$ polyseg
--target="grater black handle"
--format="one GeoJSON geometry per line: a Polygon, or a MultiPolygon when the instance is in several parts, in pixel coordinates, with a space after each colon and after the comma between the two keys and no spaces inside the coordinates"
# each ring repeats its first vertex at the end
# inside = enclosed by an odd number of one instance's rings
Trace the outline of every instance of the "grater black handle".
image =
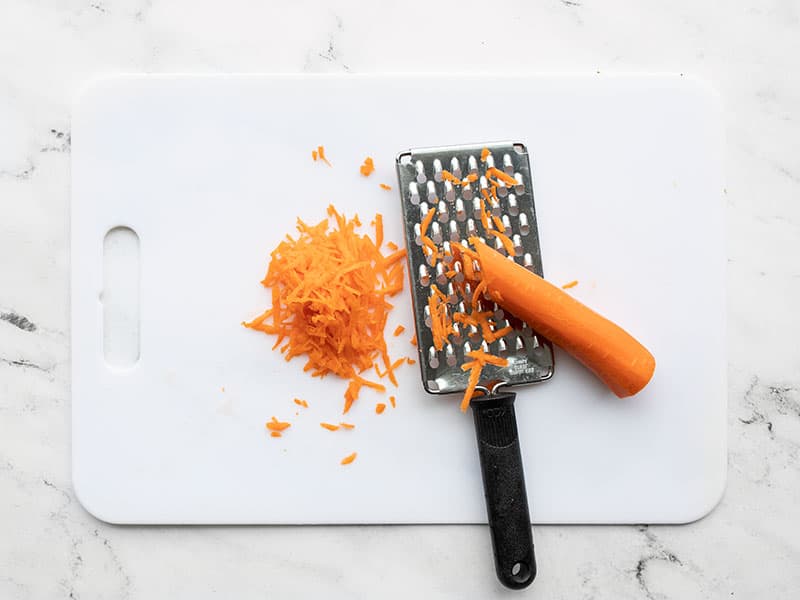
{"type": "Polygon", "coordinates": [[[498,579],[506,586],[513,589],[524,589],[534,580],[536,573],[533,539],[514,407],[515,393],[504,392],[475,398],[471,402],[475,425],[489,525],[498,579]]]}

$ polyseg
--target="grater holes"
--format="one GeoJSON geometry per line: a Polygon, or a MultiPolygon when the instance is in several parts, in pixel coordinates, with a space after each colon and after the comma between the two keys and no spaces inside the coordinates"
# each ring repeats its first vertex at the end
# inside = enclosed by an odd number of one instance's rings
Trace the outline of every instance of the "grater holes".
{"type": "Polygon", "coordinates": [[[431,281],[430,274],[426,265],[423,264],[419,266],[419,283],[424,287],[429,286],[431,281]]]}
{"type": "Polygon", "coordinates": [[[443,168],[440,159],[436,158],[433,162],[433,177],[436,182],[441,182],[443,178],[442,173],[443,168]]]}
{"type": "Polygon", "coordinates": [[[514,166],[510,155],[506,153],[503,156],[503,171],[509,175],[513,175],[514,171],[514,166]]]}
{"type": "Polygon", "coordinates": [[[508,211],[509,215],[515,217],[520,214],[519,207],[515,194],[509,194],[507,197],[507,201],[508,211]]]}
{"type": "Polygon", "coordinates": [[[428,363],[431,368],[436,369],[439,367],[439,359],[438,354],[436,350],[433,346],[430,346],[428,350],[428,363]]]}
{"type": "Polygon", "coordinates": [[[523,253],[524,249],[521,236],[518,234],[513,234],[512,238],[512,242],[515,252],[515,256],[519,256],[523,253]]]}
{"type": "Polygon", "coordinates": [[[530,227],[528,219],[526,213],[519,213],[519,228],[521,235],[526,236],[530,233],[530,227]]]}
{"type": "Polygon", "coordinates": [[[421,227],[420,223],[416,223],[415,225],[414,223],[414,232],[415,242],[417,246],[422,246],[421,227]]]}
{"type": "Polygon", "coordinates": [[[471,183],[466,184],[462,185],[461,194],[462,198],[467,201],[471,200],[474,196],[474,192],[471,183]]]}
{"type": "Polygon", "coordinates": [[[456,197],[455,189],[450,181],[444,181],[444,196],[447,201],[451,203],[455,201],[456,197]]]}
{"type": "Polygon", "coordinates": [[[461,168],[460,163],[457,157],[452,157],[450,163],[450,171],[456,178],[461,179],[462,177],[462,172],[461,168]]]}
{"type": "Polygon", "coordinates": [[[472,175],[478,175],[478,163],[476,159],[472,154],[468,158],[468,173],[472,175]]]}
{"type": "Polygon", "coordinates": [[[514,173],[514,178],[517,182],[514,188],[515,192],[520,195],[525,194],[525,188],[522,176],[519,172],[514,173]]]}
{"type": "Polygon", "coordinates": [[[452,367],[456,365],[457,359],[456,354],[453,347],[451,343],[447,343],[445,347],[445,361],[448,366],[452,367]]]}
{"type": "Polygon", "coordinates": [[[435,244],[441,244],[443,240],[442,233],[442,228],[438,222],[433,222],[430,227],[431,231],[431,237],[435,244]]]}
{"type": "Polygon", "coordinates": [[[497,188],[496,192],[499,197],[506,197],[508,194],[508,189],[506,185],[502,180],[498,180],[497,183],[497,188]]]}
{"type": "Polygon", "coordinates": [[[427,177],[425,171],[424,163],[420,160],[417,160],[415,163],[416,181],[419,183],[427,183],[427,177]]]}
{"type": "Polygon", "coordinates": [[[408,186],[409,200],[412,205],[418,205],[420,202],[419,189],[417,183],[412,181],[408,186]]]}
{"type": "Polygon", "coordinates": [[[434,203],[434,204],[438,202],[438,197],[435,183],[432,181],[428,181],[426,185],[427,197],[428,202],[434,203]]]}
{"type": "Polygon", "coordinates": [[[437,217],[440,223],[446,223],[449,218],[449,214],[447,205],[445,201],[439,201],[437,208],[437,217]]]}
{"type": "Polygon", "coordinates": [[[464,222],[466,218],[466,212],[463,200],[460,198],[455,201],[455,214],[457,222],[464,222]]]}

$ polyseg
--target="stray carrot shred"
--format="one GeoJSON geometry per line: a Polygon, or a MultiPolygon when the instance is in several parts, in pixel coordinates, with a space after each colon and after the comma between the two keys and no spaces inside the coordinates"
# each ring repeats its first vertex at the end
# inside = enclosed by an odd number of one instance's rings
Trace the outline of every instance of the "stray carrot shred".
{"type": "Polygon", "coordinates": [[[407,364],[412,365],[416,364],[417,361],[409,357],[406,359],[407,364]]]}
{"type": "Polygon", "coordinates": [[[318,159],[318,154],[316,150],[312,150],[312,159],[315,161],[319,160],[318,159]]]}
{"type": "Polygon", "coordinates": [[[340,426],[345,429],[351,430],[355,428],[355,425],[349,423],[341,422],[340,421],[340,426]]]}
{"type": "Polygon", "coordinates": [[[358,374],[370,369],[379,357],[388,371],[393,364],[388,354],[383,333],[391,306],[387,299],[403,291],[405,248],[387,256],[382,255],[379,245],[382,241],[382,219],[376,215],[376,240],[357,232],[360,221],[356,217],[349,220],[329,205],[328,218],[315,225],[308,225],[298,218],[297,225],[299,236],[281,241],[272,253],[267,273],[261,283],[265,288],[271,288],[272,306],[244,326],[276,337],[274,347],[284,354],[287,361],[299,356],[307,358],[303,369],[315,377],[323,377],[332,373],[350,381],[345,394],[344,412],[348,411],[364,386],[384,392],[386,386],[363,378],[358,374]]]}
{"type": "Polygon", "coordinates": [[[375,170],[374,165],[373,158],[367,156],[364,161],[360,168],[360,172],[362,176],[367,177],[375,170]]]}
{"type": "Polygon", "coordinates": [[[350,464],[355,460],[357,456],[357,452],[353,452],[353,453],[347,456],[342,459],[340,464],[342,465],[346,465],[350,464]]]}
{"type": "Polygon", "coordinates": [[[308,408],[308,404],[306,400],[301,399],[297,398],[294,398],[294,403],[305,408],[308,408]]]}
{"type": "Polygon", "coordinates": [[[336,431],[341,427],[338,425],[336,425],[328,423],[323,422],[319,424],[321,425],[320,426],[330,431],[336,431]]]}
{"type": "Polygon", "coordinates": [[[270,434],[271,437],[282,437],[282,433],[279,431],[271,431],[270,434]]]}
{"type": "Polygon", "coordinates": [[[563,290],[564,289],[567,289],[572,288],[578,285],[578,281],[577,280],[573,280],[573,281],[567,283],[561,286],[563,290]]]}
{"type": "Polygon", "coordinates": [[[402,325],[398,325],[395,329],[393,333],[394,336],[396,337],[400,335],[405,331],[405,327],[402,325]]]}
{"type": "Polygon", "coordinates": [[[396,408],[396,397],[394,396],[390,396],[389,399],[392,408],[396,408]]]}
{"type": "Polygon", "coordinates": [[[417,345],[417,338],[416,334],[414,334],[411,339],[410,342],[412,345],[416,347],[417,345]]]}
{"type": "Polygon", "coordinates": [[[498,179],[504,182],[505,184],[513,186],[517,185],[517,182],[515,178],[501,170],[494,167],[492,167],[487,170],[488,174],[495,176],[498,179]]]}
{"type": "Polygon", "coordinates": [[[507,236],[503,233],[497,231],[491,230],[487,230],[487,234],[491,236],[496,237],[501,240],[506,251],[509,255],[514,256],[515,254],[515,249],[512,240],[507,236]]]}
{"type": "Polygon", "coordinates": [[[380,183],[379,185],[382,189],[387,190],[391,190],[392,188],[392,187],[384,183],[380,183]]]}
{"type": "Polygon", "coordinates": [[[398,250],[398,246],[393,242],[392,241],[388,241],[386,244],[387,248],[391,251],[396,251],[398,250]]]}
{"type": "Polygon", "coordinates": [[[485,162],[487,158],[490,154],[490,152],[488,148],[483,148],[480,156],[481,162],[485,162]]]}
{"type": "Polygon", "coordinates": [[[270,422],[269,420],[264,426],[271,431],[275,431],[280,432],[290,427],[292,425],[288,422],[284,422],[278,421],[276,417],[272,416],[270,422]]]}
{"type": "Polygon", "coordinates": [[[375,408],[375,412],[378,414],[382,414],[387,406],[383,403],[377,403],[375,408]]]}
{"type": "Polygon", "coordinates": [[[317,149],[317,152],[320,159],[325,162],[328,166],[332,166],[328,159],[327,158],[326,159],[324,146],[319,145],[317,149]]]}

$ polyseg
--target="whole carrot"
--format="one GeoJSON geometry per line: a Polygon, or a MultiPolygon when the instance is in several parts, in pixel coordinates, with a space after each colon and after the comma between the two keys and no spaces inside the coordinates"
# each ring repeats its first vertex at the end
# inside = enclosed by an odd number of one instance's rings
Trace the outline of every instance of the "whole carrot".
{"type": "Polygon", "coordinates": [[[655,359],[645,347],[620,327],[592,310],[558,287],[503,256],[480,241],[475,240],[486,289],[496,302],[527,323],[534,329],[571,354],[599,377],[619,398],[637,394],[650,380],[655,368],[655,359]]]}

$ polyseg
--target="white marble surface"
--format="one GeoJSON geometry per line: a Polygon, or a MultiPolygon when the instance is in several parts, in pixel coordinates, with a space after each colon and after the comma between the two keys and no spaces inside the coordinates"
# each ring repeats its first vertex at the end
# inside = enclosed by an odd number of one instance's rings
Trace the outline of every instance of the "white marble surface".
{"type": "Polygon", "coordinates": [[[512,594],[498,588],[487,555],[487,530],[479,527],[112,527],[96,521],[79,506],[71,492],[69,465],[68,240],[70,99],[92,75],[122,71],[171,72],[466,71],[579,72],[676,71],[702,76],[718,88],[726,102],[729,287],[729,483],[721,504],[704,520],[682,527],[538,527],[536,533],[541,577],[524,595],[542,598],[796,598],[800,593],[800,349],[798,344],[800,291],[800,6],[797,0],[758,2],[559,1],[498,3],[381,3],[228,1],[223,3],[158,0],[4,0],[0,5],[0,598],[146,598],[437,597],[485,598],[512,594]]]}

